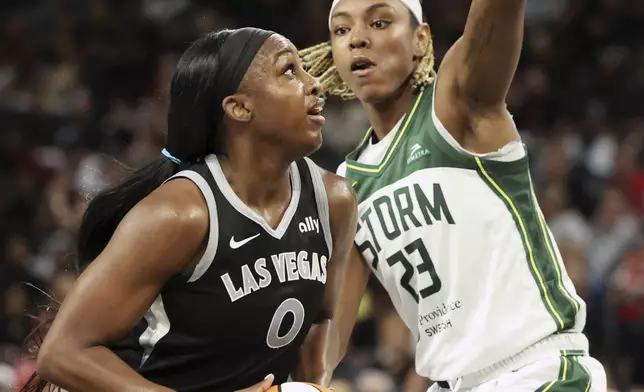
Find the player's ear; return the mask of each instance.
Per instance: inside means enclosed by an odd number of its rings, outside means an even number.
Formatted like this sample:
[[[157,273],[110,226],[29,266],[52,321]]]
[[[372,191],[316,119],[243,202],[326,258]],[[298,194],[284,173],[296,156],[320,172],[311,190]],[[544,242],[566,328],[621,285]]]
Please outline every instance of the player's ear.
[[[226,97],[222,102],[222,107],[226,115],[232,119],[236,121],[243,122],[249,122],[252,117],[252,105],[249,99],[245,95],[241,94],[238,94]]]
[[[423,23],[414,31],[413,46],[413,54],[415,59],[419,59],[423,57],[426,53],[431,42],[431,31],[429,26],[427,23]]]

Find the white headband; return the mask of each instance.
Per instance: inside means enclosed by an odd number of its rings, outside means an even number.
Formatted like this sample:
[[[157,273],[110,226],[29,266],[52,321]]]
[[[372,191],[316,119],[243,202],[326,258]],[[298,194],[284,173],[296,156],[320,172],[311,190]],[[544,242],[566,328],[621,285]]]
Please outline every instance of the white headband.
[[[410,10],[415,17],[419,24],[423,24],[423,15],[422,6],[420,0],[399,0]],[[331,17],[336,6],[342,0],[334,0],[332,4],[331,9],[329,13],[329,29],[331,25]]]

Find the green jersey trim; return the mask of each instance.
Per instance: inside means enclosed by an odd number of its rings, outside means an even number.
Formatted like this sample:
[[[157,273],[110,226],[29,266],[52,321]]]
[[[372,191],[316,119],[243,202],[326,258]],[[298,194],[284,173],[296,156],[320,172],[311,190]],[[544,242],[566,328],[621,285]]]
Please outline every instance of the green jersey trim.
[[[556,323],[558,331],[566,330],[574,327],[576,314],[579,309],[579,303],[572,298],[563,285],[563,280],[557,259],[550,243],[550,238],[542,219],[534,204],[532,192],[506,192],[499,183],[509,188],[519,185],[519,188],[524,189],[525,184],[517,183],[528,180],[527,186],[532,187],[529,177],[525,179],[526,174],[518,176],[502,176],[494,179],[488,161],[484,162],[479,158],[475,158],[481,177],[486,183],[506,205],[512,214],[516,225],[519,230],[531,271],[539,289],[544,305]]]
[[[546,225],[545,219],[542,214],[537,212],[537,216],[540,226],[541,232],[544,238],[547,249],[556,271],[558,278],[558,290],[572,303],[575,308],[575,313],[580,312],[580,304],[568,291],[563,284],[562,273],[560,269],[557,256],[555,255],[554,248],[552,245],[551,237]],[[536,196],[534,192],[533,183],[530,175],[529,174],[530,189],[534,200],[537,200]]]
[[[560,358],[561,362],[558,377],[558,379],[545,383],[535,391],[540,392],[558,392],[581,391],[588,392],[592,384],[592,378],[590,373],[586,367],[580,363],[577,355],[571,355],[563,351]]]
[[[358,148],[349,154],[346,159],[347,170],[353,170],[362,174],[375,176],[380,174],[391,161],[392,158],[411,123],[424,94],[424,89],[420,91],[412,108],[405,117],[402,123],[403,125],[398,132],[394,141],[389,147],[385,157],[379,165],[373,165],[361,163],[356,160],[359,153],[364,147],[365,144],[372,132],[372,128],[370,127]]]

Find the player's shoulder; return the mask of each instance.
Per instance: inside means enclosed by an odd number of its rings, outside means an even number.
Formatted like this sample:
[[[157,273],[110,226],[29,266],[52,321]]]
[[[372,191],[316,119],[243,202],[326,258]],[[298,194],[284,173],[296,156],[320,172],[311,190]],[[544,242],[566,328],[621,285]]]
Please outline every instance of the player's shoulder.
[[[356,194],[348,181],[334,173],[325,170],[323,173],[323,179],[326,190],[330,208],[335,209],[347,214],[353,214],[353,210],[355,210],[357,203]]]
[[[318,170],[321,175],[327,197],[331,215],[352,214],[356,207],[356,196],[354,191],[350,184],[341,176],[337,174],[322,168],[310,160],[312,170]]]
[[[209,210],[203,195],[199,189],[191,180],[183,178],[177,178],[162,185],[156,189],[135,206],[131,212],[137,215],[139,219],[144,220],[153,227],[159,227],[163,226],[186,235],[202,237],[207,232],[210,223]]]

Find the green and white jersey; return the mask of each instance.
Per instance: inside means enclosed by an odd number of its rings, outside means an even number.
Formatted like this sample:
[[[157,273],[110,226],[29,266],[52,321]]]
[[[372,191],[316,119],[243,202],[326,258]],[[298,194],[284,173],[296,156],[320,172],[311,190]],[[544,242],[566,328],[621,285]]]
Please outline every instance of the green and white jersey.
[[[450,380],[481,370],[517,353],[552,334],[563,332],[579,333],[580,341],[587,343],[581,332],[585,323],[585,304],[577,295],[564,267],[555,241],[544,220],[533,191],[525,147],[517,141],[496,153],[477,156],[462,149],[438,120],[433,110],[433,86],[419,93],[413,107],[393,133],[376,145],[381,153],[369,145],[371,132],[338,170],[353,186],[357,194],[359,223],[355,242],[365,259],[388,292],[397,310],[417,340],[416,367],[419,374],[434,380]]]

